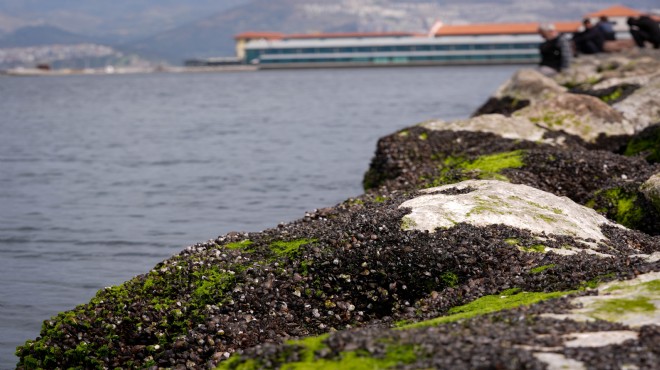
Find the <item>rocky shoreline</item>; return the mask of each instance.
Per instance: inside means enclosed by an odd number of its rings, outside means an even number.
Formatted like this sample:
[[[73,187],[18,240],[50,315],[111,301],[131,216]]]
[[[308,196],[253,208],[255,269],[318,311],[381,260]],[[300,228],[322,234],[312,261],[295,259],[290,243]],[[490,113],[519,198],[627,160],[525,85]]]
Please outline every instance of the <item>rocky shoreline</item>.
[[[660,70],[660,52],[636,50],[629,53],[578,58],[574,67],[550,80],[531,69],[520,70],[468,120],[424,122],[382,138],[364,180],[365,194],[332,207],[316,210],[295,221],[256,233],[231,233],[189,248],[119,286],[102,289],[91,301],[44,322],[40,336],[17,349],[18,369],[53,368],[209,368],[230,369],[275,368],[299,369],[316,368],[576,369],[599,368],[656,369],[660,363]]]

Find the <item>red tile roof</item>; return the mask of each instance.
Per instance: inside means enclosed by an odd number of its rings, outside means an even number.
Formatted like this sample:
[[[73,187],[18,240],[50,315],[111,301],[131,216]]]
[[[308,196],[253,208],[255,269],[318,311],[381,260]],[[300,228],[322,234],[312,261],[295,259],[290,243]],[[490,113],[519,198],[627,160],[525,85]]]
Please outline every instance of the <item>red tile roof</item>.
[[[301,34],[295,34],[285,35],[284,39],[301,39],[334,38],[356,38],[391,37],[397,37],[420,36],[420,34],[413,33],[407,32],[355,32],[353,33],[323,33]]]
[[[638,11],[621,5],[616,5],[605,9],[599,10],[599,11],[587,14],[586,17],[591,18],[597,18],[602,16],[611,17],[635,17],[644,14]]]
[[[281,33],[273,32],[244,32],[234,36],[234,39],[238,40],[243,39],[261,39],[278,40],[284,38],[285,34]]]
[[[536,34],[538,31],[539,23],[510,23],[488,24],[449,25],[445,25],[441,27],[436,31],[435,36],[457,36],[480,35],[509,34]],[[581,22],[555,22],[554,25],[559,32],[575,32],[580,26]]]

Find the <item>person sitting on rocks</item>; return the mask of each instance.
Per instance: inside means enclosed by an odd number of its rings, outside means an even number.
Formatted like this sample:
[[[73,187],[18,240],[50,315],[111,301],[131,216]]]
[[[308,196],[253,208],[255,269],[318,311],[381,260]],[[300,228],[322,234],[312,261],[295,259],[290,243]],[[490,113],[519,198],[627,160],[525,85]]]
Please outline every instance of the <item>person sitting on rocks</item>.
[[[570,42],[568,40],[562,33],[560,35],[553,24],[543,24],[539,26],[538,33],[546,40],[539,47],[541,58],[539,69],[540,72],[548,76],[553,75],[569,67],[571,59],[572,53]]]
[[[589,19],[583,19],[583,25],[584,29],[580,32],[574,33],[573,40],[578,52],[584,54],[596,54],[604,51],[603,50],[605,39],[599,28],[593,26],[593,25]]]
[[[604,37],[605,41],[612,41],[616,40],[616,34],[614,30],[612,22],[610,22],[606,16],[601,16],[598,21],[596,25],[596,26]]]
[[[632,17],[628,18],[627,23],[630,28],[630,32],[634,40],[638,47],[644,48],[646,42],[650,42],[653,46],[656,49],[660,48],[660,27],[657,22],[648,16],[641,16],[637,19]]]

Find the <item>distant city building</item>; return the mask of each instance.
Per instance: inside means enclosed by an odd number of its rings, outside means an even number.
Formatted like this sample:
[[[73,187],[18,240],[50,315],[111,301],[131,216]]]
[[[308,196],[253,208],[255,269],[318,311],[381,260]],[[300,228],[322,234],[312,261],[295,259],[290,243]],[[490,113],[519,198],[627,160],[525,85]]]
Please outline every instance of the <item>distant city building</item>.
[[[348,33],[286,34],[270,32],[246,32],[235,36],[237,57],[247,64],[257,65],[261,68],[299,68],[421,65],[482,64],[506,64],[537,63],[540,59],[538,45],[543,41],[538,32],[539,22],[486,24],[446,25],[437,21],[428,34],[400,32],[394,33]],[[615,6],[584,16],[592,19],[595,24],[600,16],[605,16],[615,23],[615,28],[621,39],[630,37],[626,23],[628,17],[641,15],[638,11],[621,6]],[[580,21],[568,22],[553,22],[560,33],[575,33],[582,25]]]

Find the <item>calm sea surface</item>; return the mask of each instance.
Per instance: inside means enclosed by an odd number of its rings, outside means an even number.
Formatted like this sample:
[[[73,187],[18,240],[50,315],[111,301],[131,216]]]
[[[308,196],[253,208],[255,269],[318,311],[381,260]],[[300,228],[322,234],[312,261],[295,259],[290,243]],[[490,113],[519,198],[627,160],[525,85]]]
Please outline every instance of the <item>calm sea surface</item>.
[[[303,216],[305,211],[330,206],[362,192],[361,181],[380,137],[429,118],[465,118],[519,67],[501,67],[453,67],[253,72],[249,73],[185,74],[0,78],[0,369],[13,368],[17,360],[13,354],[16,346],[37,337],[43,320],[88,301],[100,288],[124,282],[190,245],[233,231],[259,231]]]

